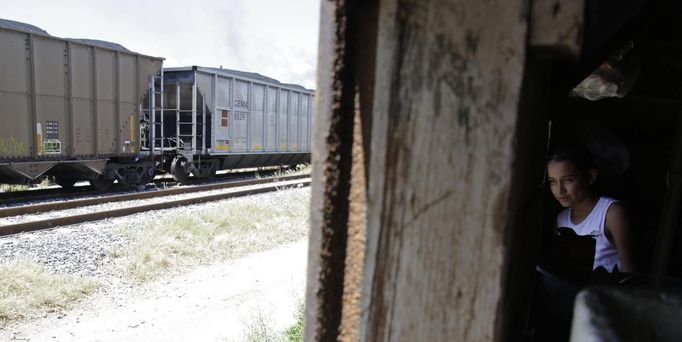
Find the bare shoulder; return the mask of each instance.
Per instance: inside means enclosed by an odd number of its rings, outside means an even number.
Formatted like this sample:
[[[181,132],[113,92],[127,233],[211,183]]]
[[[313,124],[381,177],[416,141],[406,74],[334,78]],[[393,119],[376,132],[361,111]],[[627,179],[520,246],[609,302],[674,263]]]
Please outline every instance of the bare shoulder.
[[[626,206],[622,203],[617,202],[610,205],[607,211],[606,218],[606,223],[608,227],[610,222],[612,227],[612,225],[620,225],[628,221],[628,215]]]

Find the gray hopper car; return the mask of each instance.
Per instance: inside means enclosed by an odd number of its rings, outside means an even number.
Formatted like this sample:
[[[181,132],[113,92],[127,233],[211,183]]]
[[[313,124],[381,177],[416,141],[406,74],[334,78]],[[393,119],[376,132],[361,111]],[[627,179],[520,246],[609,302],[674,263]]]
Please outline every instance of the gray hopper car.
[[[182,181],[192,174],[198,177],[212,177],[218,169],[227,169],[297,164],[310,162],[311,140],[311,119],[313,115],[313,104],[314,92],[298,85],[286,84],[258,74],[219,68],[194,67],[168,68],[163,71],[163,88],[152,93],[157,96],[147,98],[147,108],[141,110],[145,115],[146,132],[142,141],[154,142],[142,148],[163,156],[161,164],[158,168],[173,175],[176,180]],[[159,101],[163,96],[163,104]]]
[[[47,175],[54,176],[61,185],[68,187],[78,180],[89,180],[98,188],[105,188],[115,180],[127,183],[145,183],[154,172],[154,157],[140,149],[140,104],[147,94],[151,78],[161,77],[163,59],[134,53],[116,44],[94,40],[64,39],[52,36],[34,26],[6,20],[0,20],[0,116],[4,119],[0,129],[0,183],[31,183]]]
[[[314,92],[298,85],[286,84],[258,74],[224,69],[196,67],[162,69],[163,59],[134,53],[117,44],[94,40],[57,38],[34,26],[0,19],[0,114],[4,121],[0,128],[0,183],[31,183],[51,175],[62,187],[72,187],[76,181],[86,180],[102,191],[116,182],[123,184],[145,184],[158,172],[170,173],[179,182],[192,175],[210,179],[217,170],[297,164],[310,162],[311,123]]]

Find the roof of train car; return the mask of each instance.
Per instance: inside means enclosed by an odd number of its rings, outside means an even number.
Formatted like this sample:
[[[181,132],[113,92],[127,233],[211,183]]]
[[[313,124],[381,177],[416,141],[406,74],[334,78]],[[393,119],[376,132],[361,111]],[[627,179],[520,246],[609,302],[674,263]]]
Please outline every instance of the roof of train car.
[[[81,43],[87,45],[91,45],[108,49],[115,50],[123,52],[135,54],[136,53],[132,51],[119,44],[111,42],[99,40],[91,39],[67,38],[69,40]]]
[[[218,74],[226,76],[231,76],[271,84],[279,85],[284,87],[293,88],[303,91],[310,92],[314,92],[314,89],[309,89],[297,84],[283,83],[277,80],[257,73],[241,71],[232,69],[217,68],[211,67],[191,66],[193,67],[184,67],[164,68],[164,71],[189,71],[196,70],[214,74]]]
[[[21,22],[0,18],[0,28],[40,35],[60,40],[68,41],[89,46],[94,46],[100,48],[132,54],[148,57],[155,59],[163,59],[165,58],[146,55],[132,51],[117,43],[94,39],[74,38],[62,38],[51,35],[46,31],[36,26]]]
[[[49,36],[48,32],[36,26],[29,24],[11,20],[4,19],[0,19],[0,28],[5,28],[15,30],[28,32],[32,33],[36,33]]]

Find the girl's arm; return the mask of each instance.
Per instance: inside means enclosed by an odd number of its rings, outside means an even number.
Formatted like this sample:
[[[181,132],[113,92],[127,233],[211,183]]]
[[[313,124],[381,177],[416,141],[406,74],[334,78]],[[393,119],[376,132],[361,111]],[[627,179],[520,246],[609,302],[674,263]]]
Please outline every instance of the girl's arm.
[[[622,268],[620,271],[625,272],[635,272],[635,266],[634,259],[631,252],[631,243],[630,226],[627,213],[625,207],[620,203],[613,203],[609,208],[606,215],[605,227],[607,231],[607,236],[616,247],[620,260]]]

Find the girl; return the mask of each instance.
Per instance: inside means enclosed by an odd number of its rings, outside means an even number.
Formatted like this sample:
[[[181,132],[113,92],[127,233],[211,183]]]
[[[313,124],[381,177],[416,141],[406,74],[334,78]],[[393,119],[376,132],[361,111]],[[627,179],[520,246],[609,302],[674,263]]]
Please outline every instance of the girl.
[[[621,202],[608,197],[595,195],[592,186],[597,178],[597,172],[592,158],[585,147],[567,147],[559,149],[552,154],[547,165],[548,179],[552,194],[564,208],[557,217],[557,227],[567,227],[575,231],[577,235],[591,236],[596,240],[593,271],[602,266],[609,273],[616,271],[634,272],[634,262],[630,252],[630,242],[629,225],[625,208]]]

